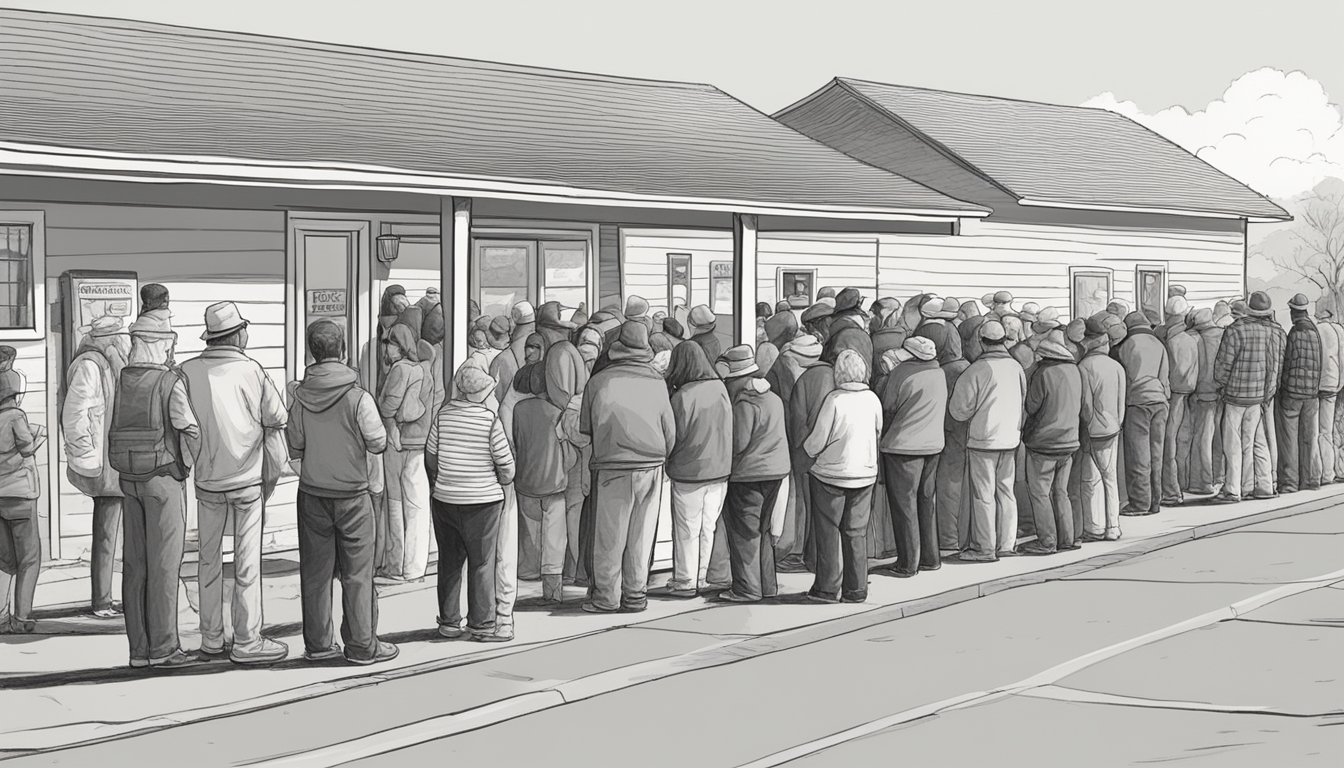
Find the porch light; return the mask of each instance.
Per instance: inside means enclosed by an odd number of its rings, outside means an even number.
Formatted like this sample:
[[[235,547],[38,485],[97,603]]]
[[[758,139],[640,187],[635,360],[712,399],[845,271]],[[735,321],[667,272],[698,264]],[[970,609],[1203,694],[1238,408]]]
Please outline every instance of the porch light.
[[[390,264],[397,259],[399,250],[400,238],[398,235],[390,234],[384,234],[376,237],[377,251],[377,256],[380,261],[385,264]]]

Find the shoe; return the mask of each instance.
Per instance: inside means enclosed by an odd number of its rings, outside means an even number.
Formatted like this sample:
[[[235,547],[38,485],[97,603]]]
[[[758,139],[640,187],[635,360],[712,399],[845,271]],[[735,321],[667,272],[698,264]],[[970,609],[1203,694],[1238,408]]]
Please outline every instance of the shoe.
[[[134,669],[141,669],[148,668],[150,664],[149,660],[144,658],[131,658],[129,661],[129,666]]]
[[[590,613],[601,614],[612,614],[617,613],[621,610],[618,608],[604,608],[591,601],[585,601],[581,607],[582,611]]]
[[[1241,497],[1229,494],[1219,493],[1209,499],[1209,503],[1219,505],[1232,504],[1241,502]]]
[[[918,568],[919,571],[935,571],[941,569],[941,562],[938,564],[930,566],[921,564]]]
[[[1105,541],[1110,542],[1118,541],[1121,537],[1121,533],[1118,531],[1108,531],[1104,537]]]
[[[1320,490],[1321,486],[1320,484],[1316,484],[1308,484],[1304,486],[1304,490],[1309,491],[1315,491]]]
[[[207,660],[226,660],[230,655],[232,648],[232,644],[227,642],[220,648],[216,649],[208,648],[204,646],[198,649],[197,654]]]
[[[997,557],[1001,559],[1007,557],[1017,557],[1018,555],[1017,551],[1014,549],[1012,550],[1001,550],[997,552]]]
[[[544,575],[541,577],[542,587],[542,603],[552,605],[561,603],[563,600],[563,577],[557,573],[552,575]]]
[[[1203,487],[1201,488],[1190,488],[1184,489],[1184,493],[1188,495],[1211,495],[1215,493],[1214,489],[1211,487]]]
[[[343,657],[343,648],[338,644],[333,643],[329,648],[319,651],[304,650],[304,658],[311,662],[321,662],[335,660]]]
[[[957,556],[957,559],[962,562],[983,563],[996,562],[998,558],[993,555],[984,555],[978,554],[970,550],[960,552]]]
[[[379,641],[374,656],[370,658],[359,658],[353,657],[346,653],[345,658],[349,663],[357,665],[365,666],[388,661],[395,659],[399,654],[399,650],[397,646],[390,643]]]
[[[475,642],[486,643],[500,643],[512,641],[514,638],[514,633],[511,627],[503,627],[487,632],[472,632],[471,640]]]
[[[799,573],[808,572],[808,568],[802,558],[798,556],[791,555],[783,559],[776,563],[776,571],[780,573]]]
[[[702,591],[725,591],[731,589],[731,583],[709,582],[705,586]]]
[[[235,647],[229,656],[231,662],[242,665],[255,665],[276,663],[284,660],[288,657],[289,647],[283,643],[266,638],[262,638],[260,646],[257,650],[242,650]]]
[[[1149,510],[1123,509],[1119,513],[1119,515],[1129,517],[1138,517],[1151,515],[1156,513]]]
[[[715,597],[711,599],[711,602],[732,603],[754,603],[759,602],[759,599],[747,597],[739,594],[730,589],[721,593]]]
[[[625,603],[623,602],[619,610],[620,613],[639,613],[644,612],[647,608],[647,601],[639,603]]]
[[[111,607],[99,609],[91,611],[90,615],[94,618],[106,620],[120,617],[123,614],[115,608]]]
[[[148,659],[148,666],[155,669],[171,669],[182,668],[196,665],[200,663],[198,659],[193,655],[187,653],[180,648],[168,656],[161,659]]]
[[[22,619],[16,616],[11,616],[0,624],[0,632],[8,632],[14,634],[31,634],[35,632],[36,626],[36,621],[31,619]]]
[[[1078,550],[1082,548],[1081,543],[1074,542],[1069,545],[1065,546],[1058,546],[1057,549],[1059,551],[1069,551]]]
[[[1031,556],[1043,556],[1056,554],[1058,550],[1055,548],[1048,548],[1036,542],[1029,542],[1018,547],[1016,551],[1018,555]]]
[[[1250,498],[1257,500],[1267,500],[1277,498],[1280,494],[1271,492],[1268,493],[1257,491],[1251,494]]]
[[[805,598],[810,602],[821,604],[837,604],[840,602],[839,598],[826,596],[809,591],[805,594]]]
[[[918,571],[910,572],[905,571],[892,566],[886,566],[881,568],[877,569],[877,573],[887,576],[898,578],[910,578],[915,576]]]
[[[1086,543],[1101,542],[1107,540],[1104,534],[1094,534],[1086,531],[1085,533],[1078,537],[1077,541]]]
[[[842,597],[841,602],[844,603],[864,603],[866,600],[866,593],[854,593]]]
[[[696,589],[683,587],[673,587],[670,585],[650,590],[650,596],[678,598],[683,599],[692,598],[696,597],[698,593]]]
[[[1183,505],[1185,499],[1178,497],[1170,497],[1168,498],[1164,498],[1160,500],[1160,505],[1164,507],[1174,507]]]
[[[449,639],[456,639],[461,637],[467,632],[462,627],[454,624],[438,624],[437,631],[440,636]]]

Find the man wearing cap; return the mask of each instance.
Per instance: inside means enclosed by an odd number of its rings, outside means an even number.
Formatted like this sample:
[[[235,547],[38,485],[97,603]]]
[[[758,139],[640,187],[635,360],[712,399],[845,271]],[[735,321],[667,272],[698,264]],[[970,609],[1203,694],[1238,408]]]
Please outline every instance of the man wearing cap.
[[[1279,493],[1291,493],[1301,489],[1313,490],[1319,487],[1319,480],[1312,470],[1317,449],[1319,418],[1318,413],[1322,363],[1322,340],[1316,326],[1309,317],[1309,299],[1299,292],[1289,302],[1292,328],[1288,335],[1282,371],[1282,380],[1276,404],[1276,431],[1279,442]]]
[[[580,406],[580,431],[592,439],[591,467],[596,474],[594,486],[592,597],[582,605],[586,612],[642,611],[647,605],[647,583],[659,512],[664,465],[676,442],[675,419],[665,381],[650,365],[653,355],[648,343],[648,327],[638,322],[625,322],[609,351],[609,365],[588,380]]]
[[[851,324],[863,330],[867,330],[868,318],[862,307],[864,298],[857,288],[847,287],[837,295],[832,319],[833,323],[841,322]]]
[[[716,334],[717,319],[709,307],[705,305],[697,305],[690,310],[687,320],[691,334],[690,341],[700,345],[706,356],[711,361],[716,361],[722,355],[722,345]]]
[[[1187,325],[1187,316],[1190,310],[1189,302],[1182,296],[1173,296],[1167,299],[1164,307],[1165,321],[1154,328],[1154,335],[1164,342],[1168,339],[1169,334],[1185,332]]]
[[[1190,487],[1189,479],[1193,421],[1190,417],[1190,404],[1199,382],[1200,338],[1194,319],[1184,298],[1178,296],[1167,300],[1168,322],[1154,331],[1155,335],[1165,329],[1164,339],[1169,358],[1171,393],[1170,408],[1164,448],[1164,464],[1161,504],[1171,506],[1183,503],[1184,489]],[[1172,318],[1180,318],[1180,326],[1173,325]]]
[[[61,415],[61,425],[70,483],[93,501],[91,560],[91,606],[93,615],[99,618],[113,618],[119,614],[114,605],[112,591],[117,536],[122,527],[123,497],[117,474],[107,461],[107,434],[121,372],[127,361],[131,345],[130,339],[124,332],[121,318],[108,315],[93,320],[90,326],[82,329],[84,335],[77,352],[66,373],[66,393]]]
[[[1257,290],[1243,305],[1245,314],[1225,329],[1214,364],[1214,378],[1223,406],[1222,434],[1224,447],[1226,481],[1218,494],[1211,500],[1215,503],[1232,503],[1240,501],[1247,488],[1253,486],[1253,497],[1271,499],[1274,495],[1271,460],[1262,423],[1266,403],[1271,401],[1281,373],[1281,351],[1270,317],[1272,310],[1268,294]],[[1244,477],[1246,468],[1252,469],[1252,477]]]
[[[1177,284],[1171,284],[1168,289],[1168,297],[1180,297],[1184,298],[1187,294],[1187,290],[1185,286]]]
[[[1026,463],[1026,483],[1030,496],[1036,540],[1020,547],[1018,552],[1031,555],[1045,555],[1076,548],[1074,537],[1074,515],[1068,489],[1074,458],[1081,445],[1079,431],[1082,416],[1083,388],[1081,375],[1072,353],[1064,344],[1063,331],[1056,329],[1048,334],[1037,347],[1038,363],[1034,365],[1028,382],[1023,433]]]
[[[1121,533],[1119,520],[1120,506],[1118,452],[1127,395],[1127,380],[1124,368],[1110,353],[1109,318],[1115,317],[1103,310],[1085,321],[1084,356],[1078,365],[1082,386],[1080,444],[1079,459],[1082,463],[1080,478],[1080,505],[1074,508],[1075,541],[1089,542],[1120,539]]]
[[[1126,371],[1126,406],[1123,435],[1128,503],[1121,513],[1132,517],[1159,513],[1162,499],[1163,458],[1171,396],[1170,379],[1170,361],[1165,347],[1154,335],[1149,320],[1144,313],[1135,311],[1124,318],[1127,334],[1113,354]]]
[[[148,283],[140,286],[140,302],[139,315],[157,311],[165,311],[169,309],[170,299],[168,288],[162,284],[154,283]]]
[[[244,664],[282,661],[289,651],[284,644],[262,637],[262,526],[266,494],[263,488],[263,456],[267,437],[284,429],[286,413],[279,391],[260,365],[246,354],[249,325],[233,302],[218,302],[205,308],[204,352],[180,366],[200,428],[201,448],[195,468],[200,548],[198,573],[202,654]],[[231,651],[226,642],[224,619],[223,535],[228,521],[232,520],[234,580],[232,603],[233,639]]]
[[[807,435],[802,432],[807,419],[806,404],[800,399],[795,401],[792,396],[795,386],[807,369],[819,364],[822,346],[815,336],[805,334],[797,336],[785,345],[779,358],[766,376],[767,383],[785,406],[786,435],[789,441],[791,465],[789,500],[783,534],[777,543],[776,568],[781,572],[802,572],[807,570],[804,558],[804,550],[809,530],[807,472],[810,460],[800,446]]]
[[[824,344],[829,336],[832,322],[834,309],[832,305],[820,301],[806,309],[801,315],[800,320],[805,330]]]
[[[982,324],[979,331],[983,352],[958,379],[949,404],[949,415],[956,421],[967,422],[968,471],[972,501],[968,544],[959,558],[971,562],[993,562],[1000,556],[1014,554],[1017,534],[1017,504],[1014,489],[1016,451],[1021,441],[1026,383],[1024,370],[1008,353],[1005,347],[1006,333],[999,320],[989,320]]]
[[[997,320],[1004,327],[1006,344],[1010,345],[1022,340],[1025,336],[1023,322],[1012,306],[1014,298],[1010,291],[1002,290],[995,293],[993,297],[993,305],[989,313],[992,318]]]
[[[948,357],[962,357],[961,338],[956,329],[951,323],[960,309],[960,305],[955,298],[943,299],[931,296],[920,308],[922,322],[914,332],[915,336],[926,338],[933,342],[937,351],[936,358],[941,359]]]
[[[185,540],[184,483],[200,450],[200,430],[181,373],[167,366],[177,337],[163,313],[148,313],[137,318],[129,328],[132,346],[119,380],[108,433],[108,463],[117,471],[124,498],[124,524],[123,593],[131,667],[176,667],[194,662],[180,647],[177,626],[178,583]]]
[[[1194,391],[1189,400],[1190,443],[1188,479],[1184,491],[1191,494],[1208,495],[1215,493],[1215,485],[1221,484],[1222,464],[1222,441],[1219,435],[1221,418],[1217,384],[1214,379],[1214,367],[1224,330],[1214,322],[1212,310],[1206,308],[1190,313],[1193,320],[1192,338],[1196,340],[1198,350],[1197,377]]]
[[[899,362],[888,376],[881,394],[883,429],[880,444],[882,470],[898,557],[890,572],[897,577],[908,578],[916,575],[919,570],[935,570],[941,567],[936,483],[940,454],[944,449],[944,431],[948,400],[947,377],[939,366],[935,341],[925,336],[912,336],[895,354]]]

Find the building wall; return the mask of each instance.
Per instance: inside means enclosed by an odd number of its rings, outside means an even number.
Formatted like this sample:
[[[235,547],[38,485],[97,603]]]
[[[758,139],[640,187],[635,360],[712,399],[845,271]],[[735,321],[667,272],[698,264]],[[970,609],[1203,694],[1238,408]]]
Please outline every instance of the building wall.
[[[1113,270],[1113,296],[1134,305],[1134,278],[1137,265],[1166,265],[1168,283],[1185,285],[1191,302],[1199,307],[1243,293],[1245,235],[1220,223],[1204,228],[1191,227],[1185,220],[1167,228],[1011,223],[989,219],[964,221],[959,237],[943,238],[912,235],[882,235],[880,245],[880,293],[903,299],[923,290],[970,300],[997,290],[1010,290],[1020,302],[1033,301],[1059,309],[1066,317],[1070,310],[1070,267],[1101,267]]]
[[[285,372],[285,212],[16,202],[0,204],[0,209],[43,210],[46,216],[46,273],[51,287],[66,269],[102,269],[137,271],[140,283],[159,282],[169,287],[174,326],[179,335],[176,357],[181,362],[202,351],[203,311],[211,302],[233,300],[250,323],[249,354],[265,368],[278,387],[283,387]],[[24,404],[35,422],[46,424],[55,437],[59,432],[59,419],[46,414],[48,380],[46,352],[57,362],[60,354],[59,326],[49,322],[47,342],[8,342],[20,350],[20,368],[30,381]],[[91,502],[68,483],[62,467],[60,492],[63,559],[80,556],[91,530]],[[294,483],[284,482],[268,506],[268,529],[294,525]],[[58,291],[48,289],[47,304],[59,301]],[[46,464],[45,450],[39,459]]]

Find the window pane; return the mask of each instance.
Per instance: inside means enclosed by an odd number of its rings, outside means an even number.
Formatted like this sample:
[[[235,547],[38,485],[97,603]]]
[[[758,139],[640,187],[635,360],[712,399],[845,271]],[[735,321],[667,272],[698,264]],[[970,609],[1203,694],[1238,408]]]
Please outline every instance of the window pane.
[[[564,308],[577,308],[578,304],[586,302],[587,290],[585,286],[573,287],[562,287],[558,288],[548,286],[545,290],[545,301],[559,301]]]
[[[488,316],[508,315],[515,304],[526,299],[527,295],[527,290],[525,286],[493,286],[489,287],[482,287],[480,291],[480,308],[483,315]]]
[[[0,312],[0,328],[25,328],[31,326],[30,306],[32,302],[31,264],[32,225],[0,224],[0,284],[0,304],[6,308]]]
[[[1110,301],[1110,277],[1104,274],[1092,273],[1079,273],[1074,275],[1074,304],[1076,308],[1076,316],[1084,318],[1105,310]]]
[[[584,287],[587,283],[587,248],[581,244],[566,244],[564,245],[544,245],[542,252],[544,268],[544,284],[548,287]]]
[[[479,283],[482,288],[488,286],[492,287],[525,285],[529,282],[527,264],[528,250],[522,247],[502,246],[480,246]],[[484,301],[484,290],[481,299]]]

